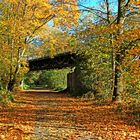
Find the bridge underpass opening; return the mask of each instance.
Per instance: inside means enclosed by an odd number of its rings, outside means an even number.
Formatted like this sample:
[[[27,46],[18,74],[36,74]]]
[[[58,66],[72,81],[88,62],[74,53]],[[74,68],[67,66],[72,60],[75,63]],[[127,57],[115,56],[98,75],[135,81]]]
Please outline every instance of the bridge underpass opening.
[[[68,78],[67,80],[68,75],[71,71],[71,69],[70,68],[66,68],[64,69],[60,69],[48,70],[32,71],[28,72],[24,78],[23,87],[23,89],[27,90],[28,89],[34,89],[38,90],[37,89],[41,90],[41,89],[45,90],[62,91],[66,90],[67,88],[68,80],[67,82]]]
[[[77,77],[78,74],[75,69],[77,56],[75,53],[68,52],[64,52],[66,53],[59,54],[55,56],[52,58],[48,56],[46,57],[41,58],[31,59],[28,61],[29,65],[29,69],[30,71],[28,74],[29,76],[25,76],[30,78],[30,74],[33,73],[33,79],[39,78],[42,80],[37,80],[36,84],[34,84],[34,87],[37,87],[41,85],[39,84],[45,80],[46,77],[51,77],[49,78],[54,82],[48,82],[47,84],[43,84],[43,87],[52,89],[59,90],[59,91],[64,89],[65,87],[69,93],[73,93],[79,88],[79,84],[80,85],[78,80]],[[45,71],[47,71],[44,73],[49,73],[45,78],[40,78],[44,70]],[[57,81],[62,83],[59,85],[64,85],[59,87],[56,87],[54,85],[54,83],[57,82]],[[60,73],[57,75],[59,75],[58,77],[56,76],[53,80],[52,76],[53,77],[57,74],[55,73]],[[30,83],[29,81],[30,85],[34,80],[30,79]],[[26,85],[23,87],[28,88],[29,88],[28,85],[29,85],[28,83],[26,87]],[[23,80],[26,81],[26,78]],[[58,78],[59,76],[62,78]],[[46,79],[45,83],[47,81]],[[35,73],[37,72],[38,74]],[[39,77],[36,77],[37,76]],[[48,86],[49,85],[51,86]]]

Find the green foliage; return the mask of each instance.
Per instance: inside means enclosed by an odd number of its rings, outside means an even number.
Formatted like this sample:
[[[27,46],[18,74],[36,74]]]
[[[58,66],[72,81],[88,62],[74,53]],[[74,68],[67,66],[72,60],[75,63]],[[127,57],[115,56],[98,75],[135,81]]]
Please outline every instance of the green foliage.
[[[37,81],[41,73],[41,71],[37,72],[31,72],[26,74],[23,80],[24,82],[23,87],[24,89],[28,89],[36,86],[35,82]]]
[[[14,102],[14,98],[10,93],[7,97],[9,101]]]
[[[23,87],[24,90],[30,89],[30,86],[26,84],[24,84]]]
[[[93,45],[85,47],[84,47],[78,51],[79,60],[77,60],[76,67],[77,65],[77,69],[79,76],[79,81],[81,81],[83,86],[83,90],[80,89],[81,94],[92,93],[93,93],[96,99],[99,100],[104,100],[111,96],[111,86],[112,79],[111,64],[110,55],[107,53],[102,53],[99,49],[99,47],[97,48]],[[104,47],[101,48],[104,49]]]
[[[4,105],[10,102],[14,102],[14,98],[11,92],[10,92],[6,90],[0,90],[0,104],[3,104]]]
[[[24,89],[31,88],[40,87],[44,88],[51,89],[59,91],[64,89],[67,88],[67,73],[69,73],[69,69],[64,69],[60,70],[54,70],[46,71],[34,72],[27,74],[25,78],[24,79]]]

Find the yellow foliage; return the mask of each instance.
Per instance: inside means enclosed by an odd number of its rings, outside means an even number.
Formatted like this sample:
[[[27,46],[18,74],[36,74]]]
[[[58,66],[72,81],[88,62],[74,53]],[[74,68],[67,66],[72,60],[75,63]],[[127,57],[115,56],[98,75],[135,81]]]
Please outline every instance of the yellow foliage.
[[[72,25],[76,23],[75,21],[79,18],[77,13],[73,13],[73,12],[77,7],[76,1],[74,6],[71,6],[70,5],[71,1],[69,0],[65,2],[69,3],[64,6],[60,5],[55,5],[51,4],[49,0],[3,0],[1,3],[1,8],[2,14],[0,18],[1,22],[0,29],[1,29],[0,36],[1,41],[0,44],[0,77],[4,75],[6,75],[5,79],[2,80],[8,81],[6,80],[10,80],[14,77],[21,79],[21,78],[28,70],[28,65],[26,64],[26,60],[28,56],[28,55],[33,48],[33,46],[32,42],[36,36],[40,36],[43,32],[43,31],[48,29],[49,28],[47,23],[51,20],[55,23],[56,21],[57,25],[57,26],[64,25]],[[52,53],[55,53],[55,47],[57,43],[58,39],[57,41],[53,39],[52,38],[53,47],[50,46],[51,50],[52,48]],[[39,51],[41,55],[43,51]],[[69,5],[70,9],[66,8]]]

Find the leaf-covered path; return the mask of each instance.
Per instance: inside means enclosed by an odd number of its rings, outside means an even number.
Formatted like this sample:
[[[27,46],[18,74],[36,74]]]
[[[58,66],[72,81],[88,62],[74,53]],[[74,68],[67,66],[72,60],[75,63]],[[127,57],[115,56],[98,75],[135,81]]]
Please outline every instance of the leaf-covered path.
[[[81,99],[68,97],[66,94],[60,93],[29,91],[30,92],[18,93],[15,98],[15,102],[9,107],[4,108],[4,107],[0,109],[0,140],[140,140],[140,115],[137,113],[132,115],[128,112],[120,112],[119,108],[115,105],[104,105],[100,106],[93,103],[93,101],[89,101]]]

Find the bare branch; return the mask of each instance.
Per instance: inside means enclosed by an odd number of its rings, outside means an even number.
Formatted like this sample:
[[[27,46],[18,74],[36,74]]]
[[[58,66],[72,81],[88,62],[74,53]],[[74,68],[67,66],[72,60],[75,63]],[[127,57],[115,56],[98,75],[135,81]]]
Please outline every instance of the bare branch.
[[[39,29],[42,27],[48,22],[55,17],[55,15],[52,15],[48,16],[46,19],[45,17],[45,21],[39,26],[35,28],[32,34],[33,34]]]

